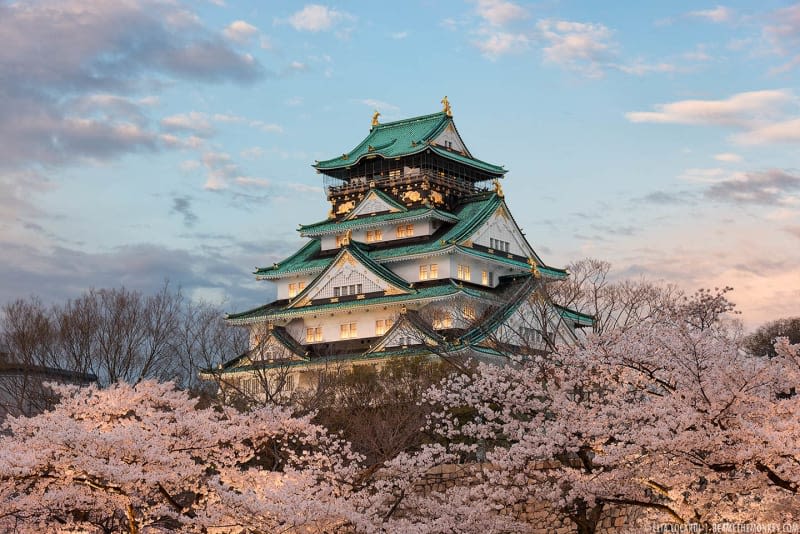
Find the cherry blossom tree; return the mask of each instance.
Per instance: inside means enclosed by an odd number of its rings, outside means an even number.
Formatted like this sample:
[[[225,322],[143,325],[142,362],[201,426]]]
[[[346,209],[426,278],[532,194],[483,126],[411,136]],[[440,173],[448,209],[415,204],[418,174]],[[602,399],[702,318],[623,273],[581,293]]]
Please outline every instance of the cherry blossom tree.
[[[474,373],[454,375],[428,393],[426,400],[437,408],[427,427],[441,442],[391,465],[401,475],[387,482],[373,500],[373,510],[387,525],[394,521],[414,522],[412,509],[421,525],[426,519],[418,513],[452,501],[467,504],[470,495],[474,506],[502,510],[530,502],[542,502],[571,520],[579,533],[595,532],[605,511],[612,505],[626,505],[663,521],[705,523],[742,520],[772,521],[789,518],[799,508],[798,489],[800,428],[796,416],[799,401],[793,389],[800,381],[798,347],[783,340],[776,348],[779,358],[754,358],[742,350],[738,329],[725,318],[733,309],[725,290],[703,291],[674,303],[644,322],[591,337],[584,346],[560,347],[554,355],[513,358],[508,366],[479,365]],[[425,506],[411,489],[433,466],[455,462],[465,463],[484,460],[488,467],[477,474],[476,485],[428,495]],[[455,521],[457,532],[484,532],[485,526],[472,528]]]
[[[283,408],[270,407],[243,414],[224,407],[198,409],[185,392],[174,390],[173,385],[144,381],[135,386],[120,383],[106,389],[57,387],[64,400],[53,410],[31,418],[10,418],[0,441],[0,530],[26,532],[61,529],[100,532],[202,531],[208,529],[289,532],[302,527],[311,532],[328,530],[349,519],[348,497],[359,459],[345,444],[306,417],[296,418]]]

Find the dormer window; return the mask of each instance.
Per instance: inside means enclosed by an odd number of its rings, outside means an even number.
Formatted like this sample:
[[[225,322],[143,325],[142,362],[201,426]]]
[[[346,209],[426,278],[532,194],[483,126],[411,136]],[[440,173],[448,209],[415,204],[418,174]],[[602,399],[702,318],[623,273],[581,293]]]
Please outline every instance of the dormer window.
[[[368,230],[366,233],[366,242],[370,243],[372,242],[379,241],[383,241],[382,231],[380,228],[375,230]]]

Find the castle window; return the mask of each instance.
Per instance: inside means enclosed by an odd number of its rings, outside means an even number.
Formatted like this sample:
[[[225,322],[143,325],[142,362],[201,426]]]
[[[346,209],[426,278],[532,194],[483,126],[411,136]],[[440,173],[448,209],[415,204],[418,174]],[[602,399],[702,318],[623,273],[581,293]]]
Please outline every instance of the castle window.
[[[352,284],[350,285],[337,286],[333,288],[334,297],[355,295],[363,293],[363,284]]]
[[[306,342],[309,343],[318,342],[322,341],[322,329],[323,328],[319,327],[306,328]]]
[[[481,278],[481,282],[483,285],[492,286],[494,285],[494,273],[491,271],[487,271],[483,270],[482,273]]]
[[[452,327],[452,316],[448,312],[438,311],[434,313],[433,328],[438,329],[448,328]]]
[[[346,323],[340,324],[340,339],[346,339],[355,338],[357,335],[357,323],[354,322],[350,323]]]
[[[336,247],[341,247],[345,245],[349,244],[349,240],[346,234],[341,234],[343,235],[337,235],[336,238]]]
[[[413,224],[408,224],[406,225],[398,225],[396,228],[396,237],[399,238],[412,237],[414,234],[414,228]]]
[[[394,169],[389,171],[389,178],[397,178],[401,177],[401,169]]]
[[[437,279],[438,277],[438,264],[431,264],[429,265],[420,265],[419,278],[420,280]]]
[[[375,335],[383,335],[390,329],[394,322],[390,319],[384,320],[376,320],[375,327]]]
[[[471,281],[470,265],[458,265],[457,270],[457,278],[462,280]]]
[[[303,290],[306,286],[306,282],[300,282],[296,283],[289,283],[289,293],[288,295],[290,299],[295,296]]]
[[[509,252],[510,246],[509,242],[493,238],[490,238],[490,248],[503,252]]]
[[[382,229],[377,229],[375,230],[368,230],[366,233],[366,240],[369,244],[369,242],[381,241],[383,239],[382,234]]]

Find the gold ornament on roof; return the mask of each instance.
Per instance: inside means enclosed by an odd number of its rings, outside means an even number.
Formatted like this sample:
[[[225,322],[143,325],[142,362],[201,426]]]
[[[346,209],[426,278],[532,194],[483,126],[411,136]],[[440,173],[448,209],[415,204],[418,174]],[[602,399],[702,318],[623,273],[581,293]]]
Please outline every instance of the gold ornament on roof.
[[[351,242],[352,234],[352,229],[348,229],[345,234],[344,239],[344,244],[348,244]]]
[[[446,95],[444,97],[441,101],[441,102],[443,106],[443,111],[448,117],[452,117],[452,113],[451,106]]]
[[[376,110],[375,111],[372,117],[372,121],[371,125],[374,127],[379,125],[379,122],[378,117],[381,116],[380,112]]]
[[[498,179],[496,177],[493,182],[494,186],[494,190],[497,195],[503,199],[504,195],[502,187]]]
[[[527,261],[531,268],[530,271],[533,275],[536,278],[540,278],[541,274],[538,269],[536,261],[531,257],[529,257]]]

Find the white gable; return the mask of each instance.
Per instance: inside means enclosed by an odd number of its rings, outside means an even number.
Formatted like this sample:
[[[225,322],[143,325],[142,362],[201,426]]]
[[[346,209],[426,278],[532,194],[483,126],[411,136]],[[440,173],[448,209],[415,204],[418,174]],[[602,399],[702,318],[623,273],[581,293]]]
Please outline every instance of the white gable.
[[[527,257],[534,257],[534,252],[519,230],[505,207],[501,205],[495,212],[473,235],[471,239],[473,243],[485,246],[502,252],[506,252],[520,256]],[[504,246],[507,242],[509,250],[506,250]]]
[[[434,144],[460,152],[468,153],[464,144],[451,122],[433,141]]]
[[[296,307],[308,304],[311,300],[378,292],[383,291],[389,294],[396,294],[408,292],[396,287],[372,272],[354,258],[349,252],[345,252],[336,262],[331,269],[326,272],[309,287],[302,299],[291,306]]]
[[[371,190],[359,204],[348,215],[345,219],[350,219],[358,216],[384,212],[397,212],[401,210],[390,204],[381,198],[375,191]]]

